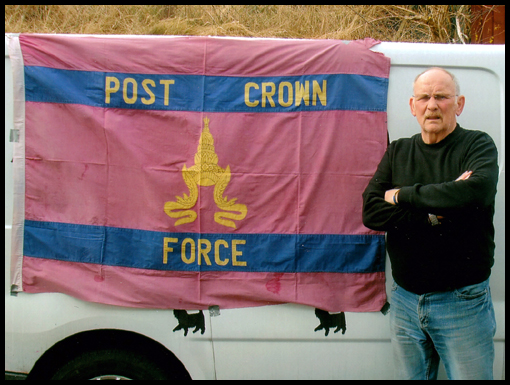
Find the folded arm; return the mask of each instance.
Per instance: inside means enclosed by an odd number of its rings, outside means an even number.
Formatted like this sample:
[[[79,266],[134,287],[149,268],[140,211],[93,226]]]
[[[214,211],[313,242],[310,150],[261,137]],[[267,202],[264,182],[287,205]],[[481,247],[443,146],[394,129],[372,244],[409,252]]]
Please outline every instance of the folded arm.
[[[392,182],[392,174],[390,162],[390,156],[388,152],[383,157],[375,174],[363,194],[363,222],[366,227],[376,230],[385,231],[401,226],[428,226],[428,214],[432,213],[442,216],[452,215],[471,207],[482,207],[492,204],[495,195],[498,176],[497,151],[490,137],[488,140],[480,140],[472,150],[466,154],[467,161],[462,165],[468,169],[455,180],[442,183],[428,184],[415,184],[411,186],[394,186]]]

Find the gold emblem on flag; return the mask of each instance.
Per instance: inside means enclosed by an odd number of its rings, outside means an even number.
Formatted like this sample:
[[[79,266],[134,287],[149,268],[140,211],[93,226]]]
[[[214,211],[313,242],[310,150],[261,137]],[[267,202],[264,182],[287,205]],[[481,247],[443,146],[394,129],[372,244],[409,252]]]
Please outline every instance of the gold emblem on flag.
[[[189,189],[189,196],[185,192],[182,197],[176,195],[176,201],[170,201],[165,203],[164,208],[165,213],[173,218],[180,218],[175,222],[175,226],[196,221],[197,216],[197,212],[191,209],[196,205],[198,198],[198,186],[210,186],[214,185],[214,200],[219,209],[225,211],[215,212],[214,217],[215,221],[222,225],[236,229],[236,223],[232,220],[241,220],[245,218],[247,214],[247,207],[243,204],[236,203],[237,197],[229,200],[223,195],[228,184],[231,178],[231,173],[229,164],[224,169],[218,165],[218,157],[215,152],[214,141],[213,137],[209,129],[209,120],[206,116],[204,119],[204,127],[199,140],[197,151],[194,157],[195,164],[188,169],[185,164],[182,169],[182,174],[184,181]],[[238,214],[231,213],[238,212]]]

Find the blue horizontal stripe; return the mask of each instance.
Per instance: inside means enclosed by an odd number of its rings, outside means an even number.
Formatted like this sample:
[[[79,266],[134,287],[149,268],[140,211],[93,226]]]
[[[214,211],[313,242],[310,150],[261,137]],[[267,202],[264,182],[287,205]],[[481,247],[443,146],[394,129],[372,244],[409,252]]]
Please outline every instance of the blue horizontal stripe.
[[[301,111],[342,110],[386,111],[388,79],[373,76],[345,74],[263,77],[242,77],[187,75],[155,75],[97,72],[55,69],[45,67],[25,66],[26,101],[37,102],[83,104],[88,106],[136,109],[220,112],[278,112]]]
[[[384,236],[380,235],[282,234],[213,234],[171,233],[111,227],[35,221],[26,220],[24,230],[24,256],[72,262],[89,263],[145,269],[181,271],[228,271],[261,272],[320,272],[361,273],[384,272],[385,252]]]

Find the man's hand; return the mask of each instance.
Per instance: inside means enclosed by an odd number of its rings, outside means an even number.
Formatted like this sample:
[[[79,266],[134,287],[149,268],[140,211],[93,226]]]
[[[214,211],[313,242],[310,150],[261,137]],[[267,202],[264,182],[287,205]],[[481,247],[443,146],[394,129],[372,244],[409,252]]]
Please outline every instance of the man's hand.
[[[387,190],[385,193],[385,201],[392,204],[393,205],[395,205],[394,199],[393,198],[395,195],[399,190],[400,189],[390,189],[392,190]],[[398,199],[397,202],[398,204]]]
[[[465,172],[454,181],[457,181],[466,180],[472,175],[472,171],[467,171]]]

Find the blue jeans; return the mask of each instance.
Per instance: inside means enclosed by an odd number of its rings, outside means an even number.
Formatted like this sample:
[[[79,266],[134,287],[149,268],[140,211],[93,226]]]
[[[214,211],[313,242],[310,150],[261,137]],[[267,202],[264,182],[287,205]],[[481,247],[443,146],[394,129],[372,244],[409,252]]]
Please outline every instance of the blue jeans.
[[[493,379],[494,345],[493,339],[496,328],[494,312],[488,280],[481,283],[446,292],[435,292],[419,295],[406,291],[395,283],[392,289],[390,319],[391,336],[396,379],[437,379],[439,359],[443,361],[449,379]]]

